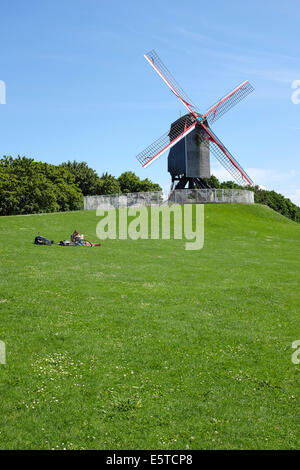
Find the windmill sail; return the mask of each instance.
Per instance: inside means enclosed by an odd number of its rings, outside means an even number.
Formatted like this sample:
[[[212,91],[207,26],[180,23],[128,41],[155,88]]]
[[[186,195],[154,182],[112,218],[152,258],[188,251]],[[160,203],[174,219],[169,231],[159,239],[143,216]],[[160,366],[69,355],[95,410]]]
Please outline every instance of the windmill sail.
[[[207,118],[206,119],[209,124],[213,123],[243,99],[254,90],[254,89],[248,80],[242,83],[229,93],[222,98],[215,104],[207,110],[207,112],[203,115],[203,119]]]
[[[253,185],[254,183],[241,166],[224,145],[210,129],[203,124],[201,124],[202,128],[206,131],[200,134],[200,140],[206,144],[209,148],[211,152],[216,158],[223,166],[232,176],[238,184],[243,185]]]
[[[181,87],[164,64],[161,60],[156,52],[153,50],[143,55],[149,63],[172,91],[175,94],[194,117],[197,117],[196,109],[189,98],[182,89]]]
[[[193,116],[189,115],[184,119],[180,120],[175,126],[172,126],[172,130],[166,133],[141,152],[136,157],[141,164],[145,168],[156,160],[160,156],[165,152],[170,149],[194,129],[198,122]]]
[[[173,184],[178,180],[177,187],[184,187],[187,181],[191,187],[196,184],[198,179],[205,178],[209,172],[209,150],[240,185],[253,185],[254,183],[241,166],[212,131],[209,126],[254,90],[248,80],[243,82],[208,109],[203,116],[189,98],[164,64],[156,52],[153,50],[144,55],[146,59],[179,100],[184,104],[190,113],[171,124],[170,130],[137,155],[137,159],[145,169],[161,155],[174,146],[197,127],[194,140],[193,133],[190,139],[185,139],[183,148],[177,147],[179,161],[174,157],[176,150],[169,155],[168,170],[171,175]],[[202,162],[208,161],[206,167]]]

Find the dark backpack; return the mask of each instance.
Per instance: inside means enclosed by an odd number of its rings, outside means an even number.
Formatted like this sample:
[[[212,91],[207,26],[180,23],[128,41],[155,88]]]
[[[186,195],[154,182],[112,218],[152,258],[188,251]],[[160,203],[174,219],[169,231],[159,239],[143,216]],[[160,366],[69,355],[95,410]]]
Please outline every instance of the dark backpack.
[[[41,245],[52,245],[53,243],[54,242],[47,239],[44,237],[38,235],[38,236],[35,237],[34,244]]]

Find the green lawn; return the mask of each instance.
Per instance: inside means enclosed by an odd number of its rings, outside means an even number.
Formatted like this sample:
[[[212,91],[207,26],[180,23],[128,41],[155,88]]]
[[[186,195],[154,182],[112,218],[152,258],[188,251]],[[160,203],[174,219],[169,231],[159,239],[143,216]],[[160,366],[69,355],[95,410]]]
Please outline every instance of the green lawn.
[[[291,362],[292,342],[300,338],[300,226],[263,206],[207,205],[205,209],[205,245],[201,251],[184,251],[184,241],[106,240],[101,248],[42,246],[32,245],[33,238],[38,233],[56,241],[67,238],[76,227],[94,242],[97,219],[94,211],[6,217],[0,217],[0,339],[6,342],[8,364],[0,366],[0,449],[294,449],[300,447],[300,425],[299,402],[300,367]]]

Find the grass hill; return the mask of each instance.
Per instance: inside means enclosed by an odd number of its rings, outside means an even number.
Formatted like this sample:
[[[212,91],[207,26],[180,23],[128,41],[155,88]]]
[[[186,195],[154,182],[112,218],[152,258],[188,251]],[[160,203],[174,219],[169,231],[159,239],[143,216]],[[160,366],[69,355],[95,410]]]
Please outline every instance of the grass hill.
[[[0,414],[0,448],[13,449],[144,449],[221,449],[225,448],[268,449],[295,449],[300,447],[299,422],[300,366],[292,363],[292,342],[300,338],[300,269],[300,226],[264,206],[206,205],[205,210],[205,245],[201,251],[185,251],[182,240],[106,240],[101,248],[45,246],[34,246],[31,241],[38,233],[56,241],[67,238],[76,227],[86,238],[95,241],[95,228],[98,220],[94,211],[0,217],[0,339],[6,342],[8,364],[0,366],[1,409]]]

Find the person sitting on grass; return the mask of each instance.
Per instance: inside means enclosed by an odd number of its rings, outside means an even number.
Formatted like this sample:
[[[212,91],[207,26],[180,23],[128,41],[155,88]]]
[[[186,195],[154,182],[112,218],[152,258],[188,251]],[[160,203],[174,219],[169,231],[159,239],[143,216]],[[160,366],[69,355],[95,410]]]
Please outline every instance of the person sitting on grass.
[[[78,246],[101,246],[101,243],[93,243],[86,240],[84,240],[83,236],[80,236],[79,232],[76,230],[75,229],[72,235],[71,233],[71,242]]]

